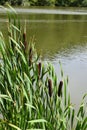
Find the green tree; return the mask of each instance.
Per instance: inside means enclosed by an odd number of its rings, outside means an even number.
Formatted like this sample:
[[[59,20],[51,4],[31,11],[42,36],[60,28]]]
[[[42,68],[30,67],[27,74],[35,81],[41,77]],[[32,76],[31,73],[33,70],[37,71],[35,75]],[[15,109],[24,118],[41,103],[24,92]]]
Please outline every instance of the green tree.
[[[12,6],[16,5],[17,1],[18,0],[12,0],[10,1],[11,5],[14,5]]]
[[[37,5],[40,6],[46,6],[44,5],[48,6],[52,3],[51,2],[50,0],[42,0],[44,1],[40,0],[37,0]]]
[[[82,6],[87,7],[87,0],[83,0],[82,5]]]
[[[68,6],[70,4],[70,0],[56,0],[55,3],[56,6]]]
[[[23,3],[23,0],[17,0],[17,4],[20,5]]]
[[[21,5],[23,1],[24,0],[10,0],[11,5],[14,5],[12,6],[17,5]]]
[[[38,6],[87,6],[87,0],[0,0],[0,4],[3,5],[7,2],[8,2],[12,5],[14,6],[17,5],[22,5],[24,3],[28,3],[25,5]]]
[[[8,2],[12,5],[21,5],[23,2],[23,0],[0,0],[0,4],[3,5],[7,2]]]
[[[34,7],[37,3],[37,0],[28,0],[30,5],[33,6],[34,4]]]
[[[81,6],[83,1],[84,0],[70,0],[70,6]]]
[[[9,0],[0,0],[0,4],[3,5]]]

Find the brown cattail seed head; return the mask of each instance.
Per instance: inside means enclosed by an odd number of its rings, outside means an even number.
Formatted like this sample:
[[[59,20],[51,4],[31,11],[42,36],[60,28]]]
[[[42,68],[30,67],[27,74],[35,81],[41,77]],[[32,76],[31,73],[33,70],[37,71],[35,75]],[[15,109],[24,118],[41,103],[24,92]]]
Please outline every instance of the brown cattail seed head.
[[[38,76],[40,79],[41,69],[41,61],[38,65]]]
[[[23,33],[23,42],[25,50],[27,49],[27,45],[26,38],[26,33]]]
[[[62,91],[63,81],[60,81],[58,91],[58,96],[60,97],[62,93]]]
[[[48,83],[49,95],[51,98],[52,94],[52,80],[50,79],[48,79]]]
[[[23,42],[27,41],[26,40],[26,33],[23,33]]]
[[[32,48],[30,46],[29,55],[29,65],[31,65],[32,61]]]

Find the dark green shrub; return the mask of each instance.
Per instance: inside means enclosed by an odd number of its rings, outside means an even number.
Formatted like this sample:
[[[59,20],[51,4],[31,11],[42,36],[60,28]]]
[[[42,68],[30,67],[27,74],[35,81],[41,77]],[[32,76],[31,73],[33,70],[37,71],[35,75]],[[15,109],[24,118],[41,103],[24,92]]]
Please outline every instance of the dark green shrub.
[[[87,0],[83,0],[82,5],[82,6],[86,7],[87,5]]]

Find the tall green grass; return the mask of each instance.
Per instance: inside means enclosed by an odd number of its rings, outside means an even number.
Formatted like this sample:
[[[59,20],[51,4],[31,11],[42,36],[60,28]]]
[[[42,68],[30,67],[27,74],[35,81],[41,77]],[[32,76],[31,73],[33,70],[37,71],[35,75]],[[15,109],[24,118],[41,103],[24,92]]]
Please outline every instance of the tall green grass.
[[[15,130],[13,129],[22,130],[40,130],[44,129],[49,130],[86,130],[87,128],[87,111],[86,109],[87,101],[84,102],[85,99],[87,95],[85,94],[83,98],[79,109],[77,114],[76,114],[74,106],[71,102],[69,90],[68,85],[68,78],[64,77],[63,71],[61,68],[61,80],[60,82],[55,72],[54,67],[49,63],[45,64],[40,58],[36,51],[34,46],[35,46],[34,40],[27,42],[26,34],[26,30],[24,27],[24,30],[23,35],[21,30],[20,21],[17,17],[17,15],[14,9],[10,7],[11,11],[10,13],[6,8],[8,15],[8,38],[7,42],[4,38],[2,33],[0,31],[0,53],[1,55],[0,60],[1,58],[0,67],[0,115],[1,113],[0,120],[0,129],[3,130]]]

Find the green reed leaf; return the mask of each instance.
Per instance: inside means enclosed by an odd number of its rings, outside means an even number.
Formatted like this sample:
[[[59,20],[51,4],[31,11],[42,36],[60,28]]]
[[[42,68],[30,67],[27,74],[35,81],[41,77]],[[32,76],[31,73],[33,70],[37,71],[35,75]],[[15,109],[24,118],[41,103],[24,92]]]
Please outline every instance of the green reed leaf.
[[[67,103],[67,89],[66,86],[67,88],[66,84],[66,80],[64,80],[64,103],[66,107]]]
[[[82,125],[82,129],[85,130],[87,129],[87,116],[83,121]]]
[[[33,128],[29,129],[26,130],[44,130],[46,129],[42,129]]]
[[[7,3],[6,4],[9,8],[12,13],[13,11],[13,14],[17,14],[16,10],[11,6]],[[7,8],[6,7],[6,9],[7,9]],[[8,9],[8,11],[9,11],[9,10]]]
[[[28,121],[28,123],[38,123],[43,122],[47,123],[47,121],[43,119],[38,119],[34,120]]]
[[[75,116],[75,110],[73,108],[72,112],[71,121],[71,126],[73,129],[73,125]]]
[[[30,104],[26,103],[24,104],[28,107],[30,107],[36,110],[36,108]]]
[[[12,24],[13,29],[14,29],[19,32],[21,32],[18,28],[17,26],[16,28],[16,26]]]
[[[22,59],[25,64],[27,63],[25,57],[21,51],[21,50],[16,47],[15,48],[20,55]]]
[[[13,44],[14,42],[15,46],[21,49],[20,45],[11,37],[9,37]]]
[[[0,94],[0,100],[3,99],[10,101],[12,101],[9,96],[8,96],[4,94]]]
[[[21,130],[21,129],[13,124],[9,123],[7,123],[8,125],[17,130]]]

